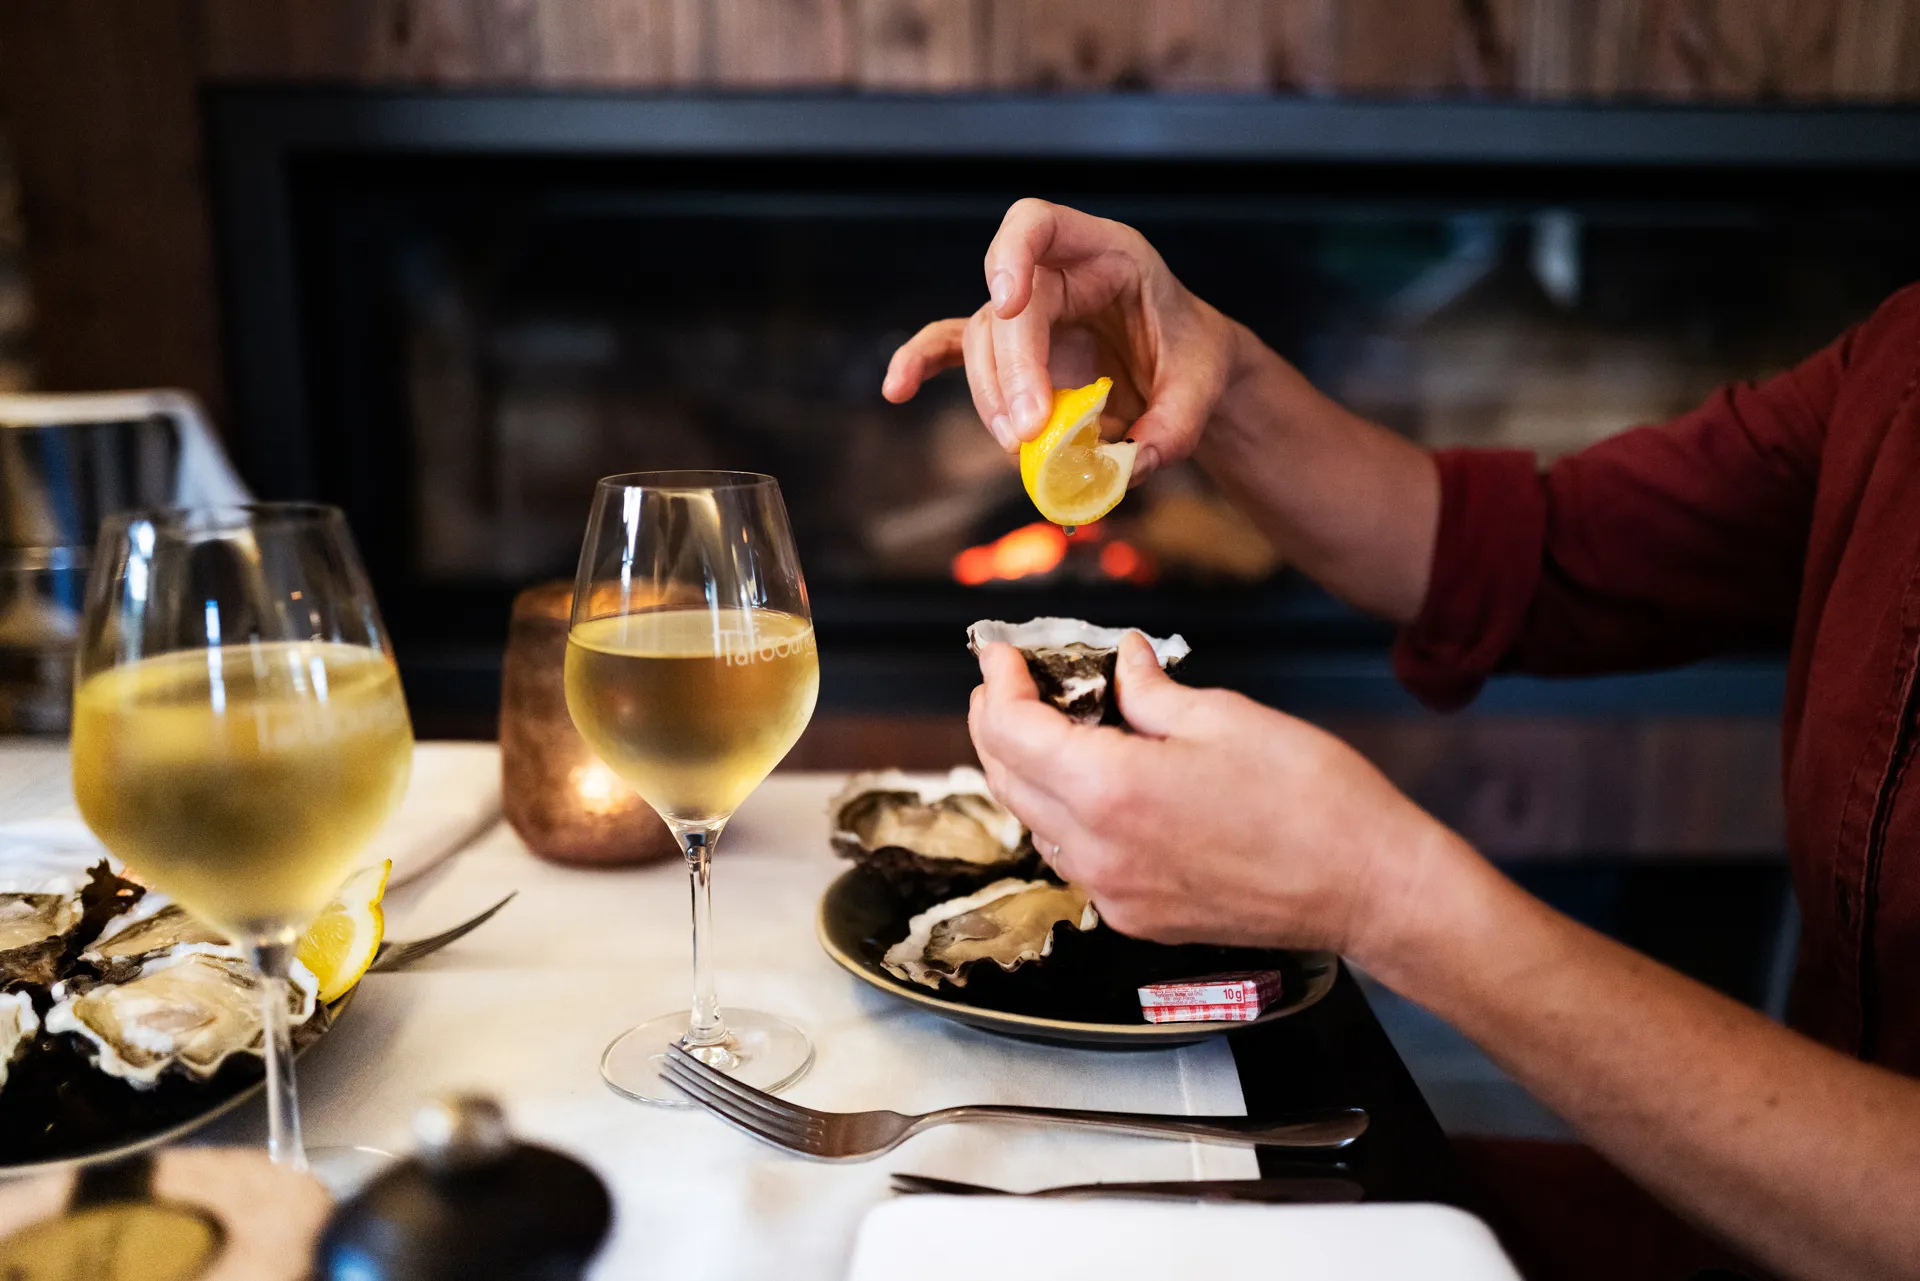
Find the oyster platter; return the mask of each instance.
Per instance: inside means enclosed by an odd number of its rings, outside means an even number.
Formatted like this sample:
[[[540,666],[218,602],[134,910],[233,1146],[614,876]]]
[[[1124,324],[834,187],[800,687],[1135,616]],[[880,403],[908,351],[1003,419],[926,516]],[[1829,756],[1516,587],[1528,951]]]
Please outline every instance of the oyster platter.
[[[204,1121],[252,1092],[264,1075],[258,983],[240,951],[176,905],[124,875],[116,862],[103,858],[59,867],[9,865],[0,892],[0,1172],[115,1153],[164,1139]],[[289,989],[295,1049],[319,1039],[351,998],[351,991],[323,1004],[314,973],[295,961]]]
[[[1332,986],[1338,965],[1332,954],[1166,945],[1129,938],[1103,924],[1090,897],[1049,868],[1019,819],[993,797],[980,771],[962,766],[942,776],[883,771],[854,775],[830,804],[831,845],[853,864],[826,890],[816,922],[821,943],[836,962],[871,985],[963,1023],[1033,1039],[1110,1045],[1179,1044],[1285,1016],[1314,1004]],[[1110,691],[1122,629],[1100,628],[1075,620],[1044,618],[1021,624],[982,621],[969,629],[969,648],[1004,640],[1021,650],[1043,698],[1080,724],[1119,724]],[[1143,1012],[1141,988],[1245,972],[1277,976],[1279,998],[1252,1019],[1151,1023]],[[1163,667],[1172,670],[1190,652],[1183,639],[1148,639]]]

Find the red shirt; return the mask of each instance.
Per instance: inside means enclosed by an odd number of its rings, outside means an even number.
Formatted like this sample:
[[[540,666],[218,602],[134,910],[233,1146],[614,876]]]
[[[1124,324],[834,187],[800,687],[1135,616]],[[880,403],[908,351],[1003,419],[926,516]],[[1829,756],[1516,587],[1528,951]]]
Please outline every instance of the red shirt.
[[[1792,644],[1782,732],[1787,838],[1804,924],[1793,1008],[1795,1026],[1845,1052],[1920,1075],[1920,779],[1910,778],[1920,718],[1920,461],[1920,285],[1896,293],[1870,318],[1800,365],[1763,383],[1726,386],[1699,408],[1668,423],[1634,429],[1558,461],[1543,473],[1526,452],[1461,450],[1441,453],[1442,512],[1427,601],[1395,651],[1400,679],[1430,705],[1448,709],[1469,702],[1490,672],[1577,674],[1663,667],[1785,638]]]

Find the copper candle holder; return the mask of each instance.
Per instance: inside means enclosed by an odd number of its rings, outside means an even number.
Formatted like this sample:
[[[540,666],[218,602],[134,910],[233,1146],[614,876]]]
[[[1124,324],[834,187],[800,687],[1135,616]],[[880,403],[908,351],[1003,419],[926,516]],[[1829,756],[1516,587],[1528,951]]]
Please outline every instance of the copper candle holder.
[[[579,735],[566,708],[563,678],[573,585],[558,581],[526,589],[515,599],[504,664],[499,732],[502,756],[504,817],[534,853],[552,861],[574,864],[611,865],[651,862],[680,854],[678,843],[655,811],[612,772]]]

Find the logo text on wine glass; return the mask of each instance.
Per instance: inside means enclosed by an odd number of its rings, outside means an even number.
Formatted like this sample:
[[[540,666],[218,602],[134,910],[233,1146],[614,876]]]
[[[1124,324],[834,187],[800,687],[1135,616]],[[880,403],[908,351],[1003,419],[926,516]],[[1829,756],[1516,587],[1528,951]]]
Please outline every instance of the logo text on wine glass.
[[[735,629],[727,629],[716,633],[720,654],[729,668],[794,657],[811,651],[814,643],[811,629],[789,636],[771,636]]]

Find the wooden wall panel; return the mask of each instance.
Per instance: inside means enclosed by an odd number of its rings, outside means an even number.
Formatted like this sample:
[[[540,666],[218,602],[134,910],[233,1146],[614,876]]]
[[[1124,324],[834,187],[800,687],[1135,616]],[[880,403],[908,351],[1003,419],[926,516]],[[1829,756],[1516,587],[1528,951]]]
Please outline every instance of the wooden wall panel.
[[[1155,0],[1147,6],[1142,36],[1146,79],[1153,87],[1174,90],[1262,90],[1268,82],[1266,19],[1267,0]]]
[[[989,83],[995,87],[1050,89],[1138,89],[1147,86],[1145,62],[1145,10],[1155,0],[989,0]]]
[[[975,87],[986,81],[986,0],[857,0],[854,13],[855,77],[865,87],[893,90],[955,90]]]
[[[1920,97],[1920,0],[1837,0],[1835,11],[1833,90],[1837,97],[1869,101]]]
[[[366,83],[481,84],[638,87],[710,80],[706,0],[281,0],[197,0],[202,72],[213,79],[345,80]]]
[[[1688,100],[1821,99],[1832,94],[1838,11],[1834,5],[1803,0],[1650,0],[1647,13],[1648,58],[1646,88],[1659,96]]]
[[[1544,99],[1605,97],[1636,92],[1643,82],[1643,50],[1646,40],[1642,0],[1527,0],[1520,14],[1515,89],[1519,96]]]
[[[1526,0],[1461,0],[1454,33],[1455,65],[1460,88],[1476,94],[1505,96],[1512,93],[1516,79],[1518,44]]]
[[[1456,7],[1448,0],[1345,0],[1337,8],[1335,84],[1340,90],[1361,95],[1429,94],[1454,87],[1457,81],[1455,55]]]
[[[729,0],[711,5],[706,12],[711,34],[713,79],[728,87],[827,86],[850,82],[853,68],[850,11],[851,0]]]
[[[1267,0],[1265,20],[1269,84],[1277,91],[1322,94],[1333,92],[1338,80],[1338,16],[1340,0]]]
[[[36,310],[34,345],[39,381],[49,389],[97,389],[159,385],[183,386],[202,396],[217,412],[222,399],[213,255],[201,152],[190,0],[12,0],[0,6],[0,111],[9,129],[27,229],[28,269]]]

